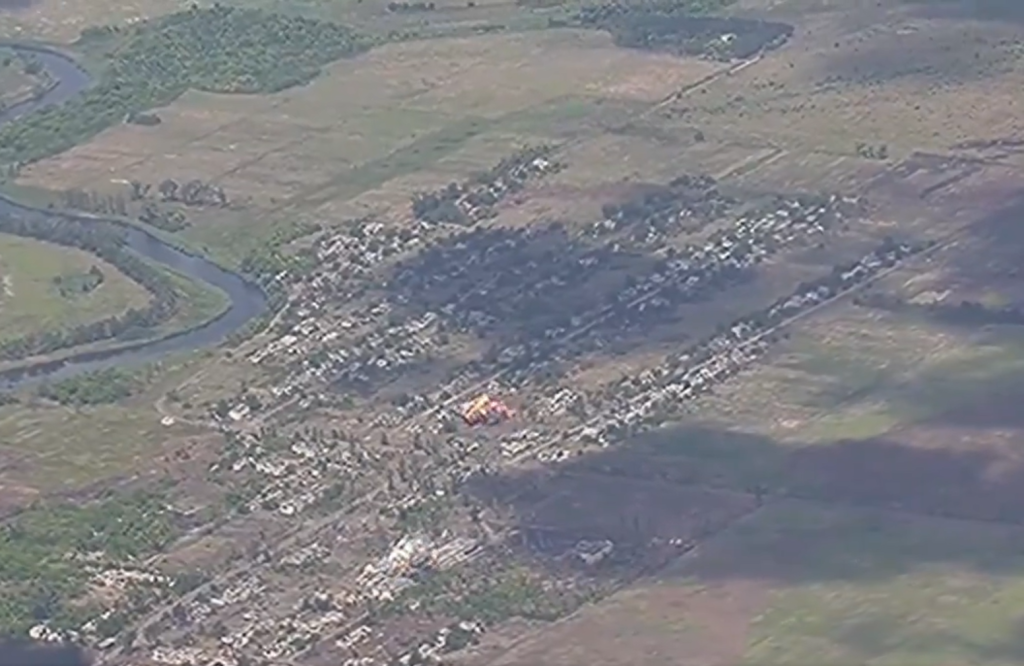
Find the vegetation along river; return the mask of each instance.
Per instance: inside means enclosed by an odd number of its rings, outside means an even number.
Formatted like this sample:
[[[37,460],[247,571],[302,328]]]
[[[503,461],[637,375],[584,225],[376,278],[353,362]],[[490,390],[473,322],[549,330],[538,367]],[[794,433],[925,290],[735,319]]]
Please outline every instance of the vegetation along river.
[[[229,307],[217,317],[200,325],[156,339],[141,341],[117,348],[73,354],[58,361],[37,363],[21,368],[0,372],[0,387],[9,388],[31,381],[64,379],[75,374],[118,366],[131,366],[159,360],[172,354],[216,345],[249,322],[264,313],[267,307],[267,296],[256,285],[202,257],[181,251],[140,228],[117,220],[102,220],[98,217],[74,215],[75,219],[115,224],[124,230],[126,245],[139,255],[188,277],[220,290],[230,299]],[[8,48],[33,54],[57,83],[42,97],[13,106],[0,114],[0,125],[50,106],[59,104],[82,92],[90,83],[90,76],[67,55],[36,45],[4,44]],[[0,215],[36,214],[63,215],[50,211],[39,211],[0,195]]]

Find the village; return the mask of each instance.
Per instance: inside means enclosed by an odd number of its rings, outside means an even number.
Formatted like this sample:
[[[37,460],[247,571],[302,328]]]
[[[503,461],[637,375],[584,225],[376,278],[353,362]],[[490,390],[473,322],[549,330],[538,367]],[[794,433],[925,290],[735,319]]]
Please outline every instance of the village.
[[[962,0],[808,4],[791,0],[659,0],[650,3],[436,2],[81,5],[35,0],[0,8],[9,41],[0,49],[2,356],[0,396],[0,654],[67,654],[74,666],[598,666],[847,663],[985,663],[1022,660],[1020,582],[1024,422],[1020,422],[1022,292],[1019,173],[1024,152],[1013,112],[1024,17],[1016,3]]]
[[[730,321],[720,320],[658,361],[599,384],[575,384],[566,369],[614,346],[619,338],[647,334],[675,321],[676,308],[698,306],[719,291],[755,283],[755,272],[777,254],[830,243],[859,218],[865,202],[833,194],[764,197],[748,202],[720,192],[711,178],[687,176],[625,204],[604,207],[606,219],[576,232],[559,222],[515,232],[481,223],[487,216],[468,215],[472,229],[420,219],[396,231],[375,220],[354,220],[347,232],[320,236],[314,243],[316,266],[304,275],[282,276],[293,298],[267,342],[249,352],[244,362],[266,370],[267,385],[249,385],[243,395],[205,407],[229,443],[208,474],[234,490],[234,523],[260,535],[240,564],[184,595],[162,592],[138,631],[109,649],[169,665],[291,663],[325,651],[344,666],[439,663],[449,650],[480,639],[494,622],[476,612],[438,616],[415,631],[378,626],[418,612],[417,590],[476,565],[495,572],[529,558],[577,562],[536,589],[558,590],[557,600],[588,598],[652,557],[666,558],[692,545],[692,534],[626,535],[617,530],[525,538],[526,550],[507,549],[519,530],[509,509],[472,493],[475,485],[526,465],[552,468],[593,450],[606,449],[680,417],[691,403],[768,352],[786,323],[859,287],[930,246],[931,242],[877,238],[818,277]],[[589,300],[566,297],[630,255],[626,246],[654,251],[658,259],[642,275],[629,274]],[[423,370],[455,349],[466,353],[469,361]],[[542,307],[555,293],[563,304],[556,313]],[[531,155],[529,178],[541,177],[543,170]],[[620,564],[603,574],[608,557]]]
[[[683,417],[699,398],[769,353],[786,324],[853,291],[936,244],[934,240],[878,236],[859,223],[870,202],[836,193],[768,194],[726,190],[707,175],[684,175],[601,206],[602,219],[580,224],[554,220],[516,229],[500,225],[499,205],[509,193],[522,193],[561,167],[547,149],[524,149],[476,180],[413,197],[408,218],[398,225],[369,217],[317,233],[304,251],[304,266],[274,276],[289,298],[270,328],[237,359],[262,377],[235,395],[177,407],[182,418],[213,424],[227,444],[205,473],[209,482],[226,489],[229,512],[219,523],[240,538],[227,568],[184,589],[154,566],[97,573],[103,586],[136,600],[132,612],[145,618],[124,633],[97,633],[95,625],[117,619],[98,617],[71,636],[107,654],[179,666],[203,663],[236,666],[324,659],[347,666],[444,663],[445,654],[481,640],[495,624],[528,608],[570,608],[689,548],[710,528],[702,517],[648,533],[635,516],[581,529],[529,525],[511,497],[544,496],[535,480],[497,501],[487,487],[528,469],[557,470],[582,456],[617,446]],[[783,254],[818,251],[828,258],[808,279],[783,281],[789,292],[766,293],[732,316],[692,317],[724,291],[754,290]],[[593,380],[579,381],[579,374],[668,329],[676,341],[666,353]],[[442,584],[451,606],[429,612],[425,596]],[[67,637],[42,622],[32,634],[43,641]],[[481,577],[498,589],[519,586],[512,597],[478,588]]]

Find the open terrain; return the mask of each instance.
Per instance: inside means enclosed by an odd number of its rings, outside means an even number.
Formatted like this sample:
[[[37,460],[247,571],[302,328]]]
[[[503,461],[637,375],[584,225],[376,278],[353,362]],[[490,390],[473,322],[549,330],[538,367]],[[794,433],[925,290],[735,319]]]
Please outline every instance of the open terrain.
[[[521,145],[600,133],[604,124],[721,69],[718,65],[618,49],[601,33],[558,30],[471,38],[455,38],[387,45],[358,58],[334,64],[309,86],[257,98],[190,92],[157,113],[163,121],[158,127],[122,125],[81,146],[25,169],[18,183],[53,190],[117,191],[117,181],[136,180],[148,183],[196,178],[222,186],[234,207],[197,213],[181,236],[198,247],[236,262],[271,235],[274,225],[286,217],[303,222],[325,222],[402,209],[411,191],[439,187],[483,169]]]
[[[454,8],[399,3],[311,11],[390,39],[371,48],[345,29],[255,13],[185,14],[177,40],[195,40],[213,65],[203,69],[181,48],[158,95],[139,83],[170,24],[141,24],[135,36],[154,51],[116,51],[125,115],[75,127],[86,140],[49,153],[27,139],[38,126],[12,131],[33,155],[17,179],[60,205],[132,217],[261,281],[277,305],[266,327],[210,352],[139,372],[86,375],[11,394],[0,409],[0,494],[13,510],[62,488],[85,506],[96,493],[132,512],[147,503],[128,492],[143,485],[161,497],[147,529],[124,535],[95,516],[92,537],[57,521],[54,540],[84,556],[68,569],[81,584],[44,593],[0,575],[16,599],[0,617],[6,627],[74,631],[108,662],[337,664],[602,665],[1008,664],[1020,662],[1022,500],[1022,310],[1019,90],[1024,22],[1007,3],[746,1],[727,6],[560,8],[543,15],[521,5]],[[223,34],[287,33],[334,52],[331,62],[262,56],[246,71],[232,58],[291,52],[273,39],[260,48]],[[460,405],[483,392],[502,399],[515,413],[493,425],[471,426]],[[504,30],[446,33],[458,12],[506,16]],[[23,563],[26,580],[45,580],[56,560]],[[391,34],[417,24],[421,39]]]
[[[868,662],[882,664],[1011,664],[1021,659],[1017,631],[1021,610],[1019,545],[1022,534],[1018,528],[927,518],[867,510],[830,508],[796,502],[780,502],[722,533],[653,577],[524,641],[491,664],[632,664],[645,659],[671,664],[843,664]]]
[[[130,308],[144,306],[150,298],[143,288],[129,279],[112,266],[83,251],[8,235],[0,235],[0,270],[4,286],[0,310],[0,339],[8,339],[53,329],[59,330],[118,314]]]

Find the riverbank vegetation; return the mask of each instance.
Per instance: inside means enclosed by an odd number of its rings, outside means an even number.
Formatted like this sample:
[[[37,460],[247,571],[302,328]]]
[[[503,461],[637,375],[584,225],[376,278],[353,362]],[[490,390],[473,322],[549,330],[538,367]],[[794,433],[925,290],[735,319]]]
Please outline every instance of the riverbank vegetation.
[[[67,379],[41,385],[38,391],[39,396],[66,406],[84,406],[116,403],[133,395],[143,384],[138,377],[131,373],[117,368],[110,368],[102,370],[84,373]]]
[[[324,64],[363,51],[370,43],[345,26],[301,17],[215,5],[209,8],[194,8],[124,29],[114,28],[90,32],[85,39],[111,38],[117,43],[106,58],[97,84],[73,99],[5,125],[0,131],[0,163],[27,163],[62,152],[134,114],[167,104],[190,88],[218,93],[272,93],[307,82],[317,75]]]

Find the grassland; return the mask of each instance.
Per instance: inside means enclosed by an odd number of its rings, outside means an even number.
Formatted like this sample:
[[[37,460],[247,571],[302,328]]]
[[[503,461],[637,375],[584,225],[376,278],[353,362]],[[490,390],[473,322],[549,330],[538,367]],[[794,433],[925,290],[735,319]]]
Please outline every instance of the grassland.
[[[150,298],[147,292],[112,266],[83,251],[8,235],[0,235],[0,271],[4,284],[0,305],[0,340],[53,329],[62,329],[95,321],[121,313],[130,308],[144,306]],[[54,282],[54,278],[84,275],[95,265],[103,275],[103,282],[90,292],[62,294]]]
[[[700,400],[675,426],[641,439],[621,453],[621,468],[642,460],[649,479],[747,490],[759,483],[781,497],[702,544],[675,566],[548,630],[530,635],[490,664],[623,665],[646,661],[683,664],[1012,664],[1024,656],[1018,634],[1022,615],[1019,492],[1024,424],[1017,414],[1024,377],[1019,326],[962,326],[918,310],[888,311],[844,301],[790,327],[768,356]],[[824,186],[866,193],[880,203],[869,218],[872,226],[939,238],[966,221],[983,220],[1017,193],[1019,154],[1011,151],[955,186],[939,187],[944,176],[923,171],[872,181],[917,151],[959,155],[953,145],[970,139],[1018,136],[1020,128],[1012,109],[1020,52],[1002,40],[1019,28],[976,18],[940,19],[923,4],[897,3],[851,11],[848,3],[773,3],[768,15],[799,25],[792,45],[597,139],[573,143],[567,151],[569,168],[548,183],[555,192],[580,192],[619,176],[652,181],[683,167],[728,175],[731,183],[754,188],[816,189]],[[963,299],[1003,305],[1020,303],[1020,239],[1013,210],[998,223],[979,224],[942,252],[887,277],[872,289],[914,303],[938,299],[954,307]],[[617,453],[600,453],[565,468],[597,471],[619,459]],[[859,143],[887,145],[890,157],[872,160],[856,152]],[[638,349],[632,371],[655,362]],[[767,3],[748,2],[745,7],[765,12]]]
[[[1024,609],[1024,563],[1019,552],[1023,534],[1019,529],[786,502],[769,507],[740,523],[642,585],[620,593],[525,642],[494,663],[507,666],[542,663],[560,666],[588,663],[611,666],[635,663],[641,656],[669,664],[881,664],[971,664],[1001,666],[1018,662],[1022,655],[1017,628]]]
[[[286,220],[338,221],[370,211],[403,214],[411,191],[436,186],[490,165],[513,147],[536,140],[559,140],[601,131],[602,122],[702,78],[721,66],[619,49],[602,33],[559,31],[436,40],[389,45],[331,67],[309,86],[268,96],[244,97],[191,92],[158,113],[164,121],[159,127],[120,126],[103,133],[93,141],[25,169],[20,183],[50,189],[110,189],[114,178],[158,182],[165,178],[198,178],[220,184],[237,206],[200,215],[181,237],[219,257],[235,261],[267,237],[274,225]]]
[[[959,408],[968,408],[996,394],[1016,393],[1024,383],[1024,372],[1019,359],[1024,338],[1015,326],[973,327],[953,324],[915,311],[887,311],[848,302],[793,328],[789,339],[778,346],[767,362],[749,370],[743,377],[703,403],[697,412],[704,419],[797,443],[828,442],[879,436],[899,425],[931,421]],[[1014,253],[1015,244],[970,239],[950,247],[926,263],[895,272],[872,291],[897,295],[910,304],[939,297],[954,307],[963,300],[984,300],[1000,303],[1017,303],[1021,287],[1018,279],[1008,279],[1002,267],[971,261],[968,257]]]
[[[141,369],[137,374],[145,389],[118,404],[76,408],[48,405],[27,397],[22,403],[5,406],[0,411],[0,462],[0,503],[5,509],[36,496],[58,492],[71,493],[100,481],[107,483],[160,472],[162,456],[188,443],[191,437],[205,434],[203,430],[182,422],[167,426],[161,424],[161,415],[153,406],[157,399],[199,368],[202,359],[193,356],[169,360],[160,368]]]
[[[77,39],[83,30],[92,27],[114,24],[124,25],[144,18],[172,12],[184,8],[188,4],[170,0],[143,0],[136,2],[106,2],[76,6],[73,10],[57,0],[36,1],[11,3],[0,15],[0,34],[9,39],[29,37],[48,41],[70,43]]]

